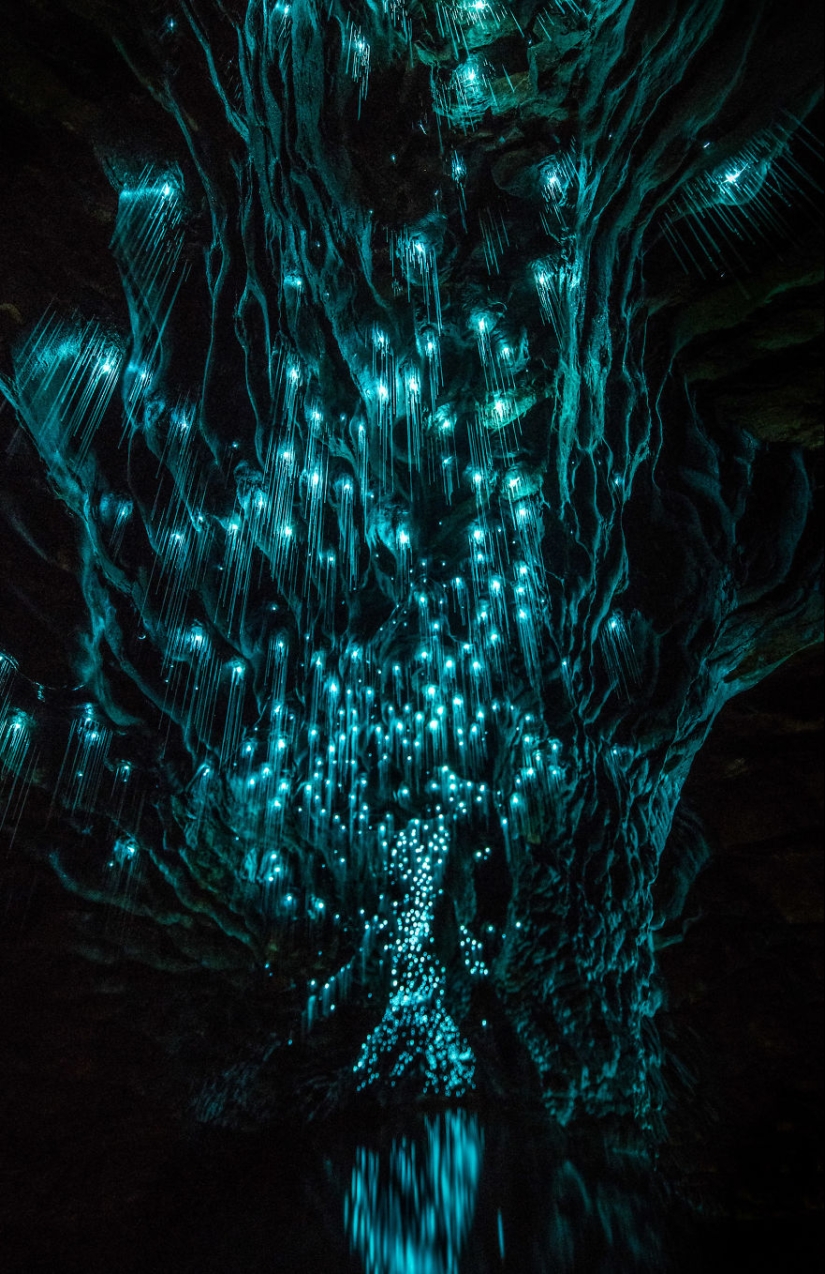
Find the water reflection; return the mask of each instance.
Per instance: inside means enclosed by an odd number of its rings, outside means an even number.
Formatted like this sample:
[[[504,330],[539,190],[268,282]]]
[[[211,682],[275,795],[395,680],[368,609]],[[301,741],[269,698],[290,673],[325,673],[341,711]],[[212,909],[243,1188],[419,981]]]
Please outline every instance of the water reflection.
[[[187,1274],[631,1274],[716,1269],[716,1247],[696,1246],[690,1227],[674,1233],[672,1207],[653,1162],[639,1151],[625,1130],[608,1137],[602,1128],[574,1133],[549,1124],[540,1114],[454,1109],[438,1113],[389,1113],[372,1123],[364,1111],[334,1127],[263,1129],[257,1134],[234,1133],[224,1125],[205,1135],[201,1123],[197,1136],[168,1155],[150,1187],[135,1183],[136,1211],[126,1229],[119,1214],[110,1231],[101,1231],[98,1213],[78,1258],[17,1263],[13,1268],[135,1274],[156,1270]]]
[[[389,1138],[386,1132],[355,1148],[348,1184],[344,1186],[344,1226],[356,1266],[368,1274],[557,1274],[663,1271],[669,1267],[660,1237],[662,1202],[649,1161],[626,1146],[607,1145],[599,1136],[578,1144],[545,1124],[483,1118],[461,1109],[421,1118]]]
[[[395,1137],[386,1151],[358,1147],[344,1210],[344,1220],[353,1248],[360,1254],[366,1274],[458,1274],[461,1249],[473,1220],[485,1141],[477,1117],[459,1109],[424,1120],[423,1136]]]

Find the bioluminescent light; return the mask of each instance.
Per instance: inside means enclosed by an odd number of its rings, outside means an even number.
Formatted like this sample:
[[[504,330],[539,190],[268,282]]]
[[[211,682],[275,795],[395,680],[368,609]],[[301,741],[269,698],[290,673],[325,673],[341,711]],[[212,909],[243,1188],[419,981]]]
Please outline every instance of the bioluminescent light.
[[[809,166],[800,161],[805,152],[817,152],[805,130],[798,130],[790,119],[782,126],[764,131],[737,153],[710,167],[684,186],[667,211],[662,231],[685,270],[695,270],[701,276],[730,270],[741,271],[747,268],[743,254],[748,244],[786,235],[788,208],[806,203],[813,209],[821,189]],[[708,141],[704,148],[709,159],[713,157],[713,147]]]
[[[788,120],[743,145],[700,137],[683,86],[697,82],[715,25],[705,14],[676,77],[672,15],[622,84],[608,81],[617,39],[636,39],[619,6],[557,0],[525,24],[496,0],[450,0],[424,9],[393,0],[353,13],[248,0],[241,18],[218,4],[173,4],[174,37],[153,18],[139,56],[122,46],[180,130],[179,159],[106,157],[119,196],[112,245],[128,308],[128,332],[54,311],[22,333],[0,388],[20,428],[10,464],[26,454],[39,491],[67,511],[77,614],[60,691],[23,676],[23,651],[0,655],[0,764],[7,821],[17,826],[32,786],[46,793],[56,868],[70,889],[143,922],[156,910],[169,960],[264,976],[277,1001],[278,1041],[310,1059],[346,1014],[369,1014],[370,1030],[342,1065],[341,1092],[454,1099],[484,1087],[501,1063],[480,1016],[488,1000],[512,1030],[518,1065],[555,1118],[619,1112],[652,1123],[661,1051],[655,1034],[654,887],[686,773],[749,649],[815,591],[799,555],[803,516],[752,517],[753,477],[769,453],[738,429],[712,440],[645,290],[648,250],[662,233],[688,263],[717,273],[761,236],[781,244],[787,206],[810,195],[804,131]],[[413,1231],[380,1196],[366,1151],[349,1205],[352,1240],[372,1269],[456,1269],[475,1177],[451,1162],[481,1156],[469,1121],[443,1125],[427,1151],[440,1191],[461,1197],[449,1236]],[[193,1103],[197,1118],[222,1120],[252,1098],[260,1055],[207,1083]],[[794,499],[807,508],[809,473],[794,459]],[[651,558],[673,586],[650,588]],[[413,1151],[396,1156],[411,1182]]]
[[[484,1152],[484,1137],[476,1117],[458,1109],[425,1121],[423,1139],[396,1138],[386,1153],[359,1146],[344,1204],[344,1221],[353,1248],[360,1254],[366,1274],[458,1274],[463,1245],[472,1224]]]
[[[359,27],[350,20],[347,27],[346,48],[346,59],[348,71],[358,87],[359,114],[363,102],[367,95],[369,81],[370,61],[370,46]]]
[[[365,1043],[355,1069],[361,1087],[366,1087],[388,1071],[390,1083],[395,1085],[411,1073],[419,1072],[423,1092],[456,1097],[473,1088],[474,1058],[445,1006],[445,972],[434,956],[432,928],[436,896],[449,848],[446,819],[440,815],[433,825],[413,820],[397,837],[390,850],[390,880],[401,896],[394,901],[394,932],[391,937],[390,1000],[381,1022]]]

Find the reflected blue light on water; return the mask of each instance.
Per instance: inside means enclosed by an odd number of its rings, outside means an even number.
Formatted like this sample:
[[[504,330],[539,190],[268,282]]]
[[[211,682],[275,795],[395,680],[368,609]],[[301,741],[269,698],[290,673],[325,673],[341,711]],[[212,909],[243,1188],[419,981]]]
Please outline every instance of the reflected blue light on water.
[[[349,1190],[344,1202],[344,1221],[352,1246],[363,1261],[365,1274],[458,1274],[461,1248],[473,1222],[485,1140],[477,1118],[459,1109],[426,1120],[424,1138],[395,1137],[388,1151],[369,1150],[362,1146],[357,1149]],[[503,1234],[499,1217],[499,1234],[503,1248]]]

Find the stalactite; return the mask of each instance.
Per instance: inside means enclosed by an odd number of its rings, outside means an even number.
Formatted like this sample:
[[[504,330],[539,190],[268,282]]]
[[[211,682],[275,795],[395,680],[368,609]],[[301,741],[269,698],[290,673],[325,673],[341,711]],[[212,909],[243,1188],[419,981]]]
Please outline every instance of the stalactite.
[[[40,775],[29,748],[39,722],[16,704],[16,665],[0,654],[0,751],[12,814],[28,783],[53,784],[53,818],[106,817],[108,783],[117,797],[98,873],[54,856],[66,885],[136,916],[158,915],[187,959],[207,929],[242,959],[270,968],[281,936],[319,952],[289,1004],[310,1042],[342,1007],[357,1004],[373,1021],[347,1078],[351,1089],[464,1096],[494,1067],[479,1019],[478,982],[509,1017],[547,1109],[564,1123],[581,1111],[654,1121],[659,1060],[652,890],[685,775],[743,661],[778,617],[807,616],[817,564],[803,556],[811,479],[800,464],[781,524],[784,548],[757,615],[746,600],[761,568],[751,472],[736,495],[665,336],[649,353],[644,254],[662,236],[689,262],[715,269],[731,249],[744,262],[750,235],[781,235],[785,206],[812,187],[792,148],[810,142],[788,117],[720,160],[697,141],[690,81],[712,48],[722,1],[702,0],[656,16],[657,38],[640,42],[638,5],[559,2],[536,15],[500,4],[366,5],[354,16],[337,5],[188,5],[174,5],[177,66],[149,30],[117,37],[131,69],[165,106],[182,134],[181,155],[133,171],[122,156],[107,165],[119,193],[113,247],[129,308],[130,334],[111,335],[93,320],[44,318],[20,341],[6,394],[57,496],[74,512],[85,551],[83,696]],[[639,526],[664,527],[667,482],[683,502],[686,577],[707,579],[688,625],[675,600],[645,604]],[[543,57],[563,86],[562,49],[576,58],[578,107],[555,133],[544,114]],[[501,921],[482,927],[455,882],[481,894],[491,861],[498,863]],[[374,1170],[365,1160],[353,1190],[352,1231],[359,1243]],[[107,672],[109,652],[145,709],[141,731]],[[188,249],[199,207],[212,236],[203,257]],[[736,96],[735,77],[719,76],[713,110]],[[162,838],[140,821],[147,801],[156,812]],[[540,146],[519,128],[531,110]]]

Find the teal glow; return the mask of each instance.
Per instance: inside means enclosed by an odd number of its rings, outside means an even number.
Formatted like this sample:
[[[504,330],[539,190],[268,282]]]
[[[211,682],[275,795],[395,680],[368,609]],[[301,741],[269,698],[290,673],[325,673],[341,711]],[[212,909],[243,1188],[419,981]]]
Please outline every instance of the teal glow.
[[[483,1135],[476,1117],[458,1109],[426,1121],[424,1138],[414,1141],[404,1137],[395,1140],[385,1154],[359,1147],[344,1208],[345,1225],[352,1245],[362,1258],[365,1274],[458,1274],[462,1247],[472,1224],[484,1149]]]
[[[759,626],[741,611],[751,556],[739,538],[759,461],[753,440],[739,437],[734,492],[674,358],[651,362],[643,263],[663,235],[690,266],[715,272],[756,232],[781,234],[781,204],[806,187],[783,124],[719,152],[686,116],[664,123],[638,86],[686,83],[701,71],[710,29],[697,23],[687,71],[675,36],[654,40],[615,103],[615,132],[602,128],[613,39],[625,31],[625,6],[557,0],[522,29],[513,11],[492,0],[411,6],[392,0],[360,10],[247,0],[241,21],[222,5],[179,5],[158,46],[146,35],[182,158],[132,168],[120,157],[113,250],[128,310],[128,333],[52,312],[23,333],[13,352],[14,376],[0,381],[50,498],[66,510],[76,538],[77,632],[66,635],[64,694],[33,684],[0,654],[0,762],[13,819],[33,783],[92,848],[58,869],[71,888],[132,913],[162,905],[164,939],[185,968],[213,959],[235,973],[271,977],[279,1031],[316,1057],[347,1013],[362,1032],[338,1062],[347,1095],[458,1097],[483,1088],[496,1065],[493,1003],[547,1111],[564,1123],[580,1112],[654,1118],[661,1051],[651,1022],[661,1001],[654,968],[655,885],[683,782]],[[689,634],[668,588],[648,589],[650,539],[667,530],[667,464],[683,478],[667,414],[675,392],[700,468],[685,479],[685,572],[699,580]],[[575,64],[583,114],[545,114],[555,83]],[[179,102],[171,46],[198,90]],[[790,461],[799,508],[811,493],[802,461]],[[637,146],[640,118],[650,107],[655,153]],[[789,563],[804,532],[802,515],[789,532]],[[411,66],[412,98],[394,92]]]

